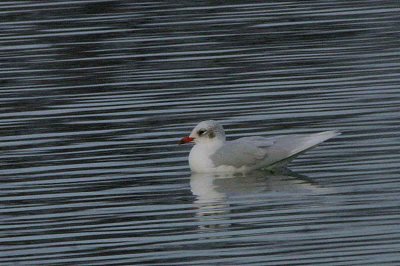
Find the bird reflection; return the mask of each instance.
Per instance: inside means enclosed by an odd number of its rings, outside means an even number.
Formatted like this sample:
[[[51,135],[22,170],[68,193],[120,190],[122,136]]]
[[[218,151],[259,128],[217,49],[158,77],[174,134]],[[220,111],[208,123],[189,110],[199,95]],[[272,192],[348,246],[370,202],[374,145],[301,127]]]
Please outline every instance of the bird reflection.
[[[261,194],[265,198],[268,193],[291,194],[310,194],[326,191],[315,182],[311,180],[307,177],[293,172],[287,169],[281,169],[277,172],[255,171],[243,174],[215,173],[192,173],[190,180],[191,191],[195,197],[194,203],[196,210],[196,216],[199,222],[199,229],[209,231],[219,230],[229,227],[231,224],[230,216],[235,205],[240,205],[240,202],[246,202],[259,199]]]

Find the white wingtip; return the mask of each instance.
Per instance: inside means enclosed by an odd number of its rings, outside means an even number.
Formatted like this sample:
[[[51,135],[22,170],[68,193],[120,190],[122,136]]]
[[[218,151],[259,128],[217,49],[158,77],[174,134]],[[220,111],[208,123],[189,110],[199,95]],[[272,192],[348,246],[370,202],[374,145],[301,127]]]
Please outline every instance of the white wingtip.
[[[302,152],[311,148],[325,141],[341,134],[339,131],[333,130],[335,131],[326,131],[318,133],[315,133],[310,135],[304,139],[303,140],[302,144],[298,146],[294,149],[292,151],[292,155]]]
[[[339,135],[342,133],[336,130],[332,130],[334,131],[326,131],[319,133],[318,133],[314,135],[319,135],[321,138],[321,142],[329,139]]]

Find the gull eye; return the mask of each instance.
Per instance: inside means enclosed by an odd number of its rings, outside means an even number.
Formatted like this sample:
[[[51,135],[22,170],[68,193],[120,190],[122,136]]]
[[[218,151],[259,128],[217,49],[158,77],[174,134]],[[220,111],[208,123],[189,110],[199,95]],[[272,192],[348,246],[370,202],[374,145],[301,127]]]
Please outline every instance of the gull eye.
[[[200,129],[198,132],[199,137],[200,136],[203,135],[208,131],[204,129]]]

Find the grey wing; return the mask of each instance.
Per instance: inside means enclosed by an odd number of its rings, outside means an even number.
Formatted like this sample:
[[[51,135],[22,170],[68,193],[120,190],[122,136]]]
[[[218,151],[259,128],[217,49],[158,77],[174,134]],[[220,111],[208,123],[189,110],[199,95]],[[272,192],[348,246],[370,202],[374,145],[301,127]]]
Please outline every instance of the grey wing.
[[[339,132],[335,131],[327,131],[323,132],[310,134],[292,135],[283,136],[279,137],[273,139],[274,143],[267,151],[268,156],[266,156],[264,161],[258,167],[270,167],[281,166],[285,165],[299,155],[321,143],[340,134]]]
[[[230,165],[238,168],[244,166],[255,168],[274,166],[288,163],[290,161],[300,154],[327,140],[340,134],[339,132],[333,131],[327,131],[318,133],[299,135],[291,135],[274,138],[254,137],[247,137],[238,139],[234,141],[228,142],[221,148],[214,153],[211,158],[217,167],[221,165]]]
[[[265,160],[268,155],[268,148],[274,144],[274,140],[266,138],[260,137],[247,137],[227,142],[211,156],[211,158],[216,167],[223,165],[227,165],[232,166],[239,168],[243,166],[249,167],[253,167],[261,162]]]

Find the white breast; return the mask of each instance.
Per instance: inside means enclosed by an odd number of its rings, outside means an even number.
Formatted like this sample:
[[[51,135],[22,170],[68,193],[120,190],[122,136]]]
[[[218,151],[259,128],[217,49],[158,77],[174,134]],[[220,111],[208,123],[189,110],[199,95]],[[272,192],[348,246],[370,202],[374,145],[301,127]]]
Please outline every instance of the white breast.
[[[191,151],[189,155],[189,164],[192,172],[208,172],[212,171],[215,167],[213,163],[209,157],[210,153],[210,152],[205,145],[195,145],[191,150]]]

